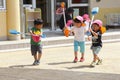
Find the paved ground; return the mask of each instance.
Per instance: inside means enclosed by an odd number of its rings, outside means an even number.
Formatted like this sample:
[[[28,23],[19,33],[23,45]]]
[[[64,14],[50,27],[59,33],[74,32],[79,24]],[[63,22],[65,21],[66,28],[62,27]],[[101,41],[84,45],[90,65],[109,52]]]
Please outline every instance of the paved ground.
[[[33,58],[30,54],[30,51],[28,50],[22,51],[10,52],[0,53],[0,80],[84,80],[120,80],[120,52],[119,50],[120,42],[116,42],[118,43],[105,43],[101,51],[99,56],[103,59],[103,64],[95,67],[93,68],[89,66],[92,60],[92,54],[90,49],[90,45],[87,45],[86,48],[86,58],[85,62],[81,63],[81,62],[76,63],[72,63],[73,59],[73,48],[72,46],[66,47],[51,48],[43,49],[43,53],[44,52],[42,57],[41,64],[38,66],[32,66]]]
[[[0,69],[1,74],[0,75],[0,80],[120,80],[120,75],[118,74],[98,73],[81,72],[68,71],[56,70],[51,70],[35,69],[18,69],[20,68],[16,69],[17,68],[11,69],[12,68],[8,69],[4,68],[2,69]]]

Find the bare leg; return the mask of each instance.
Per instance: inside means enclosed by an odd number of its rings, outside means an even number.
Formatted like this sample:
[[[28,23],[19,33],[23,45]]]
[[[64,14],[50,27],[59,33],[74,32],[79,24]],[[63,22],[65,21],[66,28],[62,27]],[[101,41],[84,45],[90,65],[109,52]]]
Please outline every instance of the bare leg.
[[[80,63],[81,62],[85,61],[84,60],[84,53],[81,53]]]
[[[37,63],[37,54],[34,55],[34,60],[35,60],[33,64],[33,65],[37,65],[36,61]]]
[[[97,62],[95,61],[100,60],[98,56],[96,54],[92,54],[94,55],[94,60],[92,61]]]
[[[84,58],[84,53],[81,53],[81,58]]]
[[[74,57],[74,62],[75,64],[78,60],[77,56],[79,55],[77,55],[78,53],[76,50],[74,53],[75,59]]]
[[[37,54],[34,55],[34,60],[37,61]]]
[[[93,61],[90,65],[91,67],[95,67],[97,58],[97,55],[95,54],[93,54]]]
[[[43,53],[38,53],[38,59],[36,60],[40,61],[42,54]]]
[[[78,52],[76,50],[74,53],[75,58],[77,58]]]

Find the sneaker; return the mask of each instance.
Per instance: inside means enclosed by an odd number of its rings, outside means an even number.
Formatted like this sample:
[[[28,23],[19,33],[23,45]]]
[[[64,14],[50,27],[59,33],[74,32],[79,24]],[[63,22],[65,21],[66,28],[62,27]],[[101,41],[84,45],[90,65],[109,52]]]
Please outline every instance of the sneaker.
[[[84,62],[85,59],[84,58],[80,58],[80,62]]]
[[[95,64],[98,65],[102,64],[102,59],[98,60],[99,61]]]
[[[37,65],[37,61],[35,61],[34,60],[33,65]]]
[[[38,61],[37,59],[37,65],[41,64],[40,63],[39,59]]]
[[[93,61],[90,65],[91,67],[95,67],[96,64],[97,63]]]
[[[75,58],[73,62],[76,63],[78,60],[78,58]]]

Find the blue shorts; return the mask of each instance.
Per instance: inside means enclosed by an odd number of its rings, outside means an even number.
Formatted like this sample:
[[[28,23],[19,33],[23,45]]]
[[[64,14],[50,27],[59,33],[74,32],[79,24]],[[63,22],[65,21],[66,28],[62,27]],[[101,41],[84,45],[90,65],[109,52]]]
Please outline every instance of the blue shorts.
[[[93,54],[98,54],[100,52],[101,48],[101,46],[92,47],[94,46],[91,47]]]
[[[74,43],[74,51],[77,52],[78,51],[78,47],[80,47],[80,52],[83,53],[85,52],[85,42],[84,41],[80,42],[75,40]]]

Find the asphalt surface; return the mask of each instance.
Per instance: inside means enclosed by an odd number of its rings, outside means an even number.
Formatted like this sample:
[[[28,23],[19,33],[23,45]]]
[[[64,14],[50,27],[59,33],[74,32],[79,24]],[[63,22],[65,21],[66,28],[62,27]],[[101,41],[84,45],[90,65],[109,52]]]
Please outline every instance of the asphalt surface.
[[[11,68],[1,68],[0,71],[0,80],[120,80],[120,74],[113,74],[97,73],[81,72],[68,71],[56,70],[51,70],[35,69],[27,69]]]

